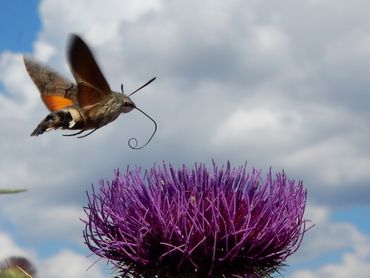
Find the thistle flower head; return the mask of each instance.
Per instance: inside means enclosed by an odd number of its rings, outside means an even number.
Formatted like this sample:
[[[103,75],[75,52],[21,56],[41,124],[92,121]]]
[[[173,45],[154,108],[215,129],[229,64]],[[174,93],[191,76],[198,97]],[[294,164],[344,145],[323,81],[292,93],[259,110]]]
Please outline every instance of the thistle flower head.
[[[92,189],[92,193],[88,194],[88,204],[85,209],[86,213],[84,236],[85,242],[90,250],[98,256],[108,259],[124,273],[133,275],[125,277],[191,277],[267,277],[283,265],[287,257],[296,251],[300,244],[306,229],[303,217],[306,200],[306,193],[301,182],[288,179],[284,172],[274,175],[269,171],[264,179],[258,170],[247,171],[246,165],[233,169],[229,163],[225,166],[219,167],[214,163],[210,169],[205,164],[195,165],[191,170],[185,166],[177,170],[168,163],[161,166],[155,166],[144,172],[139,168],[128,170],[123,174],[116,170],[116,178],[111,182],[101,181],[99,190]]]

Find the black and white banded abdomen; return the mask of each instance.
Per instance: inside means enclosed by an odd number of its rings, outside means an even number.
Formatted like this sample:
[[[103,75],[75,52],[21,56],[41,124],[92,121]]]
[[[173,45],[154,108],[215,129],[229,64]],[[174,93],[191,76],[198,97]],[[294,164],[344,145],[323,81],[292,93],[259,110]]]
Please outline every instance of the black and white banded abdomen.
[[[47,131],[58,129],[69,129],[73,130],[85,128],[86,122],[79,108],[75,106],[70,106],[63,109],[49,113],[47,117],[40,122],[40,123],[32,133],[31,136],[36,136],[41,134]]]

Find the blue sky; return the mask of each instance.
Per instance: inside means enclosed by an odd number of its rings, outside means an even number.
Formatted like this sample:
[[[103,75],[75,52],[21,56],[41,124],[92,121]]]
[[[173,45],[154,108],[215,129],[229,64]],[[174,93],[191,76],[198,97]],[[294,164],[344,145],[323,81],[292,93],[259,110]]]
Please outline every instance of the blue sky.
[[[234,164],[240,164],[247,160],[249,165],[267,171],[270,166],[276,171],[284,169],[288,176],[303,180],[308,192],[308,206],[306,215],[316,226],[308,232],[299,251],[288,260],[289,266],[283,274],[292,278],[331,277],[366,277],[370,270],[370,128],[370,83],[370,1],[303,1],[285,0],[277,2],[265,1],[162,0],[142,1],[135,0],[31,1],[1,1],[0,12],[0,118],[2,129],[0,144],[0,187],[28,187],[27,193],[3,197],[0,206],[0,259],[11,254],[28,256],[41,271],[39,277],[107,277],[108,268],[102,263],[85,272],[96,258],[87,256],[89,252],[82,243],[82,208],[86,203],[86,191],[101,178],[111,179],[115,169],[135,164],[150,167],[153,163],[165,160],[177,165],[199,161],[211,162],[212,157],[221,163],[229,160]],[[62,137],[60,131],[50,132],[36,138],[28,136],[47,112],[24,68],[22,54],[27,53],[46,63],[67,77],[72,78],[64,55],[69,33],[78,33],[89,43],[112,89],[118,91],[122,82],[127,92],[132,91],[152,77],[157,76],[158,80],[133,97],[136,104],[158,121],[159,129],[152,142],[142,151],[136,152],[128,149],[127,140],[134,136],[144,142],[152,130],[151,123],[139,113],[129,113],[83,140]],[[60,270],[72,262],[79,266],[60,276]]]
[[[32,44],[41,28],[40,20],[38,14],[38,9],[39,1],[33,0],[28,1],[16,0],[6,0],[1,2],[0,21],[0,28],[1,38],[0,51],[11,51],[28,52],[32,50]]]

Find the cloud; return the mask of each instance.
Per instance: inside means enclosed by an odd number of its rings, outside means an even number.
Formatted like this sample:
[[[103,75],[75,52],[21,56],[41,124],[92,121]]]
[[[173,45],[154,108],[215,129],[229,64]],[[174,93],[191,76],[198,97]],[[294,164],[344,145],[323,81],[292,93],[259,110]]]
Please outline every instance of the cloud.
[[[117,35],[119,24],[123,21],[131,22],[148,13],[154,11],[161,9],[161,1],[157,0],[145,1],[141,1],[125,0],[127,1],[112,0],[106,3],[102,3],[98,1],[81,1],[77,4],[72,1],[67,1],[63,3],[54,0],[42,1],[40,7],[40,14],[43,25],[43,29],[40,36],[50,38],[63,43],[63,38],[57,39],[58,35],[67,36],[71,31],[86,34],[89,39],[94,38],[97,43],[105,42],[112,39]],[[60,24],[60,20],[63,20],[63,24]],[[81,15],[82,10],[84,12],[82,17]]]
[[[78,254],[76,252],[67,249],[61,250],[52,256],[45,258],[41,258],[37,256],[35,251],[31,249],[25,249],[17,245],[9,235],[0,231],[0,261],[11,256],[19,256],[27,258],[36,268],[38,277],[60,278],[64,277],[79,278],[89,277],[98,278],[104,277],[100,264],[94,263],[92,259],[88,259],[86,256]]]
[[[367,241],[361,241],[361,245],[357,245],[353,251],[349,252],[345,252],[341,257],[340,262],[327,264],[321,267],[316,270],[311,270],[305,269],[297,271],[290,277],[295,278],[312,278],[317,277],[340,278],[345,278],[356,277],[363,278],[367,277],[370,270],[370,245],[369,238],[367,238]]]
[[[334,222],[330,220],[331,211],[326,208],[319,206],[309,205],[307,212],[305,215],[306,219],[310,219],[312,221],[308,225],[312,224],[316,225],[305,235],[303,247],[298,250],[295,260],[300,261],[300,258],[306,260],[310,258],[325,258],[331,254],[341,252],[357,246],[360,246],[367,242],[367,236],[363,234],[352,224],[345,222]]]
[[[342,278],[357,277],[365,277],[369,273],[370,259],[370,238],[368,234],[364,234],[357,229],[354,225],[344,222],[335,222],[331,220],[332,211],[325,207],[309,204],[306,213],[305,217],[311,220],[315,225],[305,236],[301,248],[293,256],[288,259],[288,264],[292,266],[297,265],[301,266],[287,277],[298,278],[323,277],[338,277]]]
[[[92,266],[92,262],[88,259],[68,250],[62,250],[56,255],[49,258],[45,260],[41,263],[40,276],[41,277],[60,278],[64,277],[79,278],[104,278],[103,273],[98,269],[96,265]]]
[[[10,256],[26,256],[30,254],[30,252],[22,249],[23,248],[19,247],[9,235],[1,231],[0,232],[0,260],[6,258]]]
[[[10,205],[6,202],[6,207],[3,209],[7,217],[24,229],[17,232],[25,237],[33,237],[39,239],[50,240],[54,240],[62,238],[65,240],[71,240],[77,243],[82,242],[82,236],[83,224],[80,219],[85,216],[81,204],[81,207],[69,205],[61,205],[55,204],[53,205],[37,204],[38,199],[32,197],[31,201],[27,201],[29,195],[25,198],[18,198],[17,203],[20,204],[16,208]],[[30,208],[30,210],[25,210],[25,208]]]

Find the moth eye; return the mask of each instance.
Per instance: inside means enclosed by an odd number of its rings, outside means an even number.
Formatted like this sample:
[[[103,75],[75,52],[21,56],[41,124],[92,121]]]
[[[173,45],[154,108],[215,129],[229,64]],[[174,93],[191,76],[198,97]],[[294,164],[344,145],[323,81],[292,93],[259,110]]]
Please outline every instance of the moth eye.
[[[126,99],[124,102],[125,104],[125,106],[133,106],[133,105],[132,101]]]

